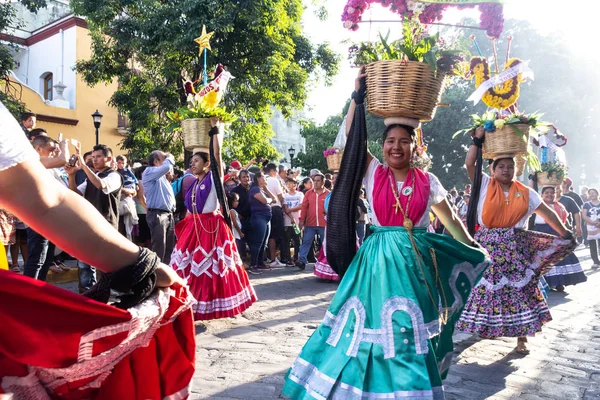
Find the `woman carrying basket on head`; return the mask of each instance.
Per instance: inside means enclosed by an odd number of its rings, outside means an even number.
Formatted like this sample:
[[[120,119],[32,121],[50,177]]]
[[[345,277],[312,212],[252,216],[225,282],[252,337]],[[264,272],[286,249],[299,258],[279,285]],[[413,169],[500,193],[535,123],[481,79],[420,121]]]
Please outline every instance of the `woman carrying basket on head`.
[[[457,325],[457,329],[478,334],[485,338],[508,337],[518,337],[517,352],[527,354],[526,337],[541,331],[541,326],[551,320],[547,304],[538,287],[540,277],[575,248],[575,240],[553,210],[545,204],[534,190],[516,181],[515,154],[497,154],[491,165],[491,177],[481,172],[481,148],[486,134],[481,126],[476,131],[467,155],[465,164],[473,185],[473,192],[469,206],[468,221],[470,230],[474,230],[476,217],[479,228],[475,237],[489,252],[493,263],[473,291]],[[540,215],[561,237],[524,230],[529,217],[535,212]]]
[[[486,252],[474,246],[473,240],[446,201],[446,192],[435,176],[410,167],[415,145],[415,129],[420,121],[408,119],[386,120],[387,127],[383,135],[384,165],[366,151],[366,127],[363,102],[365,89],[364,72],[361,68],[348,114],[349,137],[328,214],[327,257],[330,264],[343,277],[323,321],[310,338],[288,373],[282,394],[294,399],[338,399],[397,398],[397,392],[409,398],[440,399],[444,397],[442,380],[446,375],[452,359],[452,337],[453,327],[472,288],[488,265]],[[337,241],[344,241],[351,255],[356,249],[356,238],[354,229],[339,229],[339,223],[355,226],[356,207],[342,207],[344,200],[351,198],[358,201],[363,176],[368,200],[372,207],[372,233],[364,242],[350,263],[344,266],[338,261],[349,254],[339,254]],[[427,232],[429,211],[433,209],[457,240]]]
[[[211,145],[210,154],[203,152],[196,152],[192,157],[190,170],[197,178],[193,185],[187,191],[185,199],[188,215],[176,226],[175,231],[178,241],[171,257],[170,266],[182,277],[186,279],[191,292],[197,301],[193,307],[195,320],[206,320],[230,317],[240,314],[256,301],[256,295],[250,283],[237,249],[236,242],[228,222],[229,218],[228,208],[223,194],[220,142],[218,124],[222,123],[211,117]]]

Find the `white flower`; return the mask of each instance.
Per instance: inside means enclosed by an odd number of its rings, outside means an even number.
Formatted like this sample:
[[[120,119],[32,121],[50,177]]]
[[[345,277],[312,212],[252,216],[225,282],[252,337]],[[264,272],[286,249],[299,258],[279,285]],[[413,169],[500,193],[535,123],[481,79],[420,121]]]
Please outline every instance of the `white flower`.
[[[353,22],[348,20],[344,22],[344,28],[349,29],[353,26]]]
[[[414,13],[421,13],[423,12],[426,5],[424,3],[420,2],[415,2],[414,9]]]
[[[347,9],[347,12],[350,14],[354,13],[355,9],[353,7],[349,6]]]
[[[409,11],[414,11],[415,8],[417,4],[417,2],[413,0],[408,0],[406,4]]]

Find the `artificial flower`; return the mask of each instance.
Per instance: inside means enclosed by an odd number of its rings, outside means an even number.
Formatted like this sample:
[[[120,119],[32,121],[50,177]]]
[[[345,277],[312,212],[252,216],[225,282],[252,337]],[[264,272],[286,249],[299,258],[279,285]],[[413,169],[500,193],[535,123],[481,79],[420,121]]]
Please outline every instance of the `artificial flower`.
[[[483,126],[486,132],[495,132],[496,130],[495,121],[493,120],[486,120]]]
[[[503,119],[496,119],[498,120],[494,121],[494,126],[498,129],[500,130],[504,128],[506,121]]]

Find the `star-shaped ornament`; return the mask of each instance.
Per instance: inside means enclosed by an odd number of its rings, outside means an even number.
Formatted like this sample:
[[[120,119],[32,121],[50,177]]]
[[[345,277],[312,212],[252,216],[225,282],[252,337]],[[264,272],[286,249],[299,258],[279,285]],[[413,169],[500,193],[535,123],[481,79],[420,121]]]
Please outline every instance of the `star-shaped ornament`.
[[[210,41],[209,43],[210,38],[214,35],[214,32],[207,33],[206,30],[205,25],[203,25],[201,36],[197,38],[194,40],[199,46],[199,54],[202,54],[203,50],[206,49],[211,50]]]

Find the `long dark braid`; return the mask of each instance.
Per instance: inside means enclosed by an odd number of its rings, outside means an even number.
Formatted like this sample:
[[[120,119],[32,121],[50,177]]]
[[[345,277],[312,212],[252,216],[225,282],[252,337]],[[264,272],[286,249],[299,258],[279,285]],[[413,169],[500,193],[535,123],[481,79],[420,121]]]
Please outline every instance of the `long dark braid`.
[[[327,218],[326,250],[328,263],[338,275],[343,276],[356,253],[356,218],[358,201],[367,158],[367,131],[364,104],[360,103],[356,107],[346,146],[344,152],[338,177],[330,199]]]
[[[479,200],[481,192],[482,174],[483,176],[482,165],[483,160],[482,153],[482,149],[479,145],[477,152],[475,170],[474,178],[471,197],[469,202],[467,214],[467,227],[470,234],[472,237],[475,233],[477,221],[477,212]]]
[[[220,171],[221,165],[218,164],[214,153],[214,140],[218,140],[217,136],[219,132],[218,127],[214,127],[209,131],[210,139],[209,151],[210,157],[210,167],[212,176],[213,184],[215,188],[218,200],[223,212],[223,216],[227,224],[232,228],[229,212],[228,202],[226,200],[224,188],[222,180],[220,175]]]

